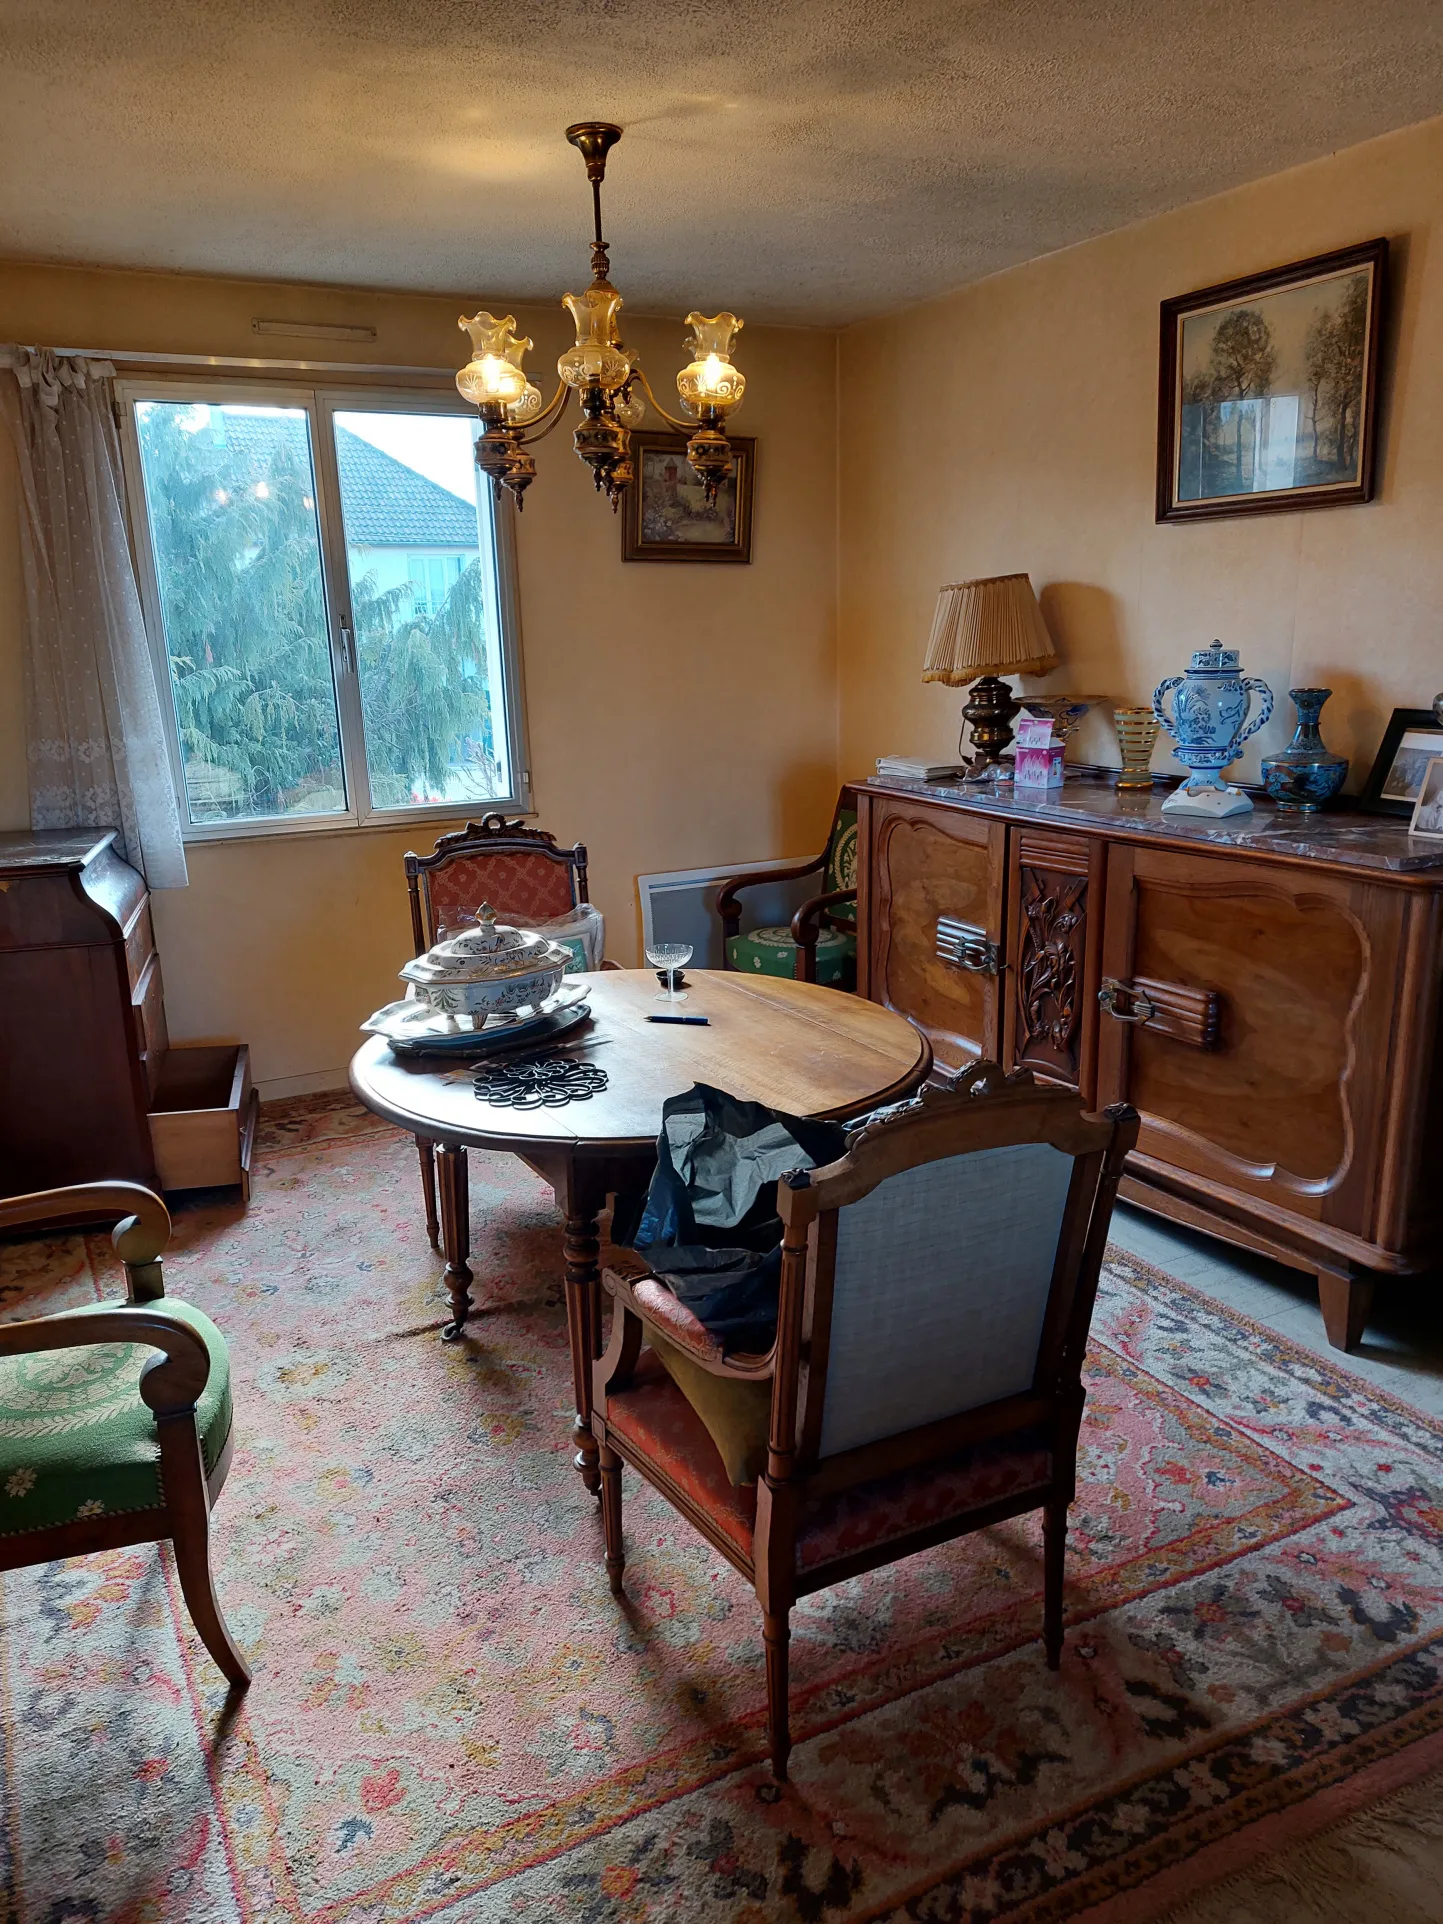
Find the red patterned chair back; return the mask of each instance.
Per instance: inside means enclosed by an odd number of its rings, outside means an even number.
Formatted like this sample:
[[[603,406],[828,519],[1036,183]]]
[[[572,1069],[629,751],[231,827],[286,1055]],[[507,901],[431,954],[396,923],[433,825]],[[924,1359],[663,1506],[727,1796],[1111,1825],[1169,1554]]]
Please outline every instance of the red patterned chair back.
[[[493,813],[439,839],[431,855],[406,854],[404,861],[411,907],[415,952],[419,955],[447,933],[468,925],[483,902],[489,902],[501,919],[523,925],[563,916],[588,899],[587,852],[581,843],[562,850],[550,834]]]

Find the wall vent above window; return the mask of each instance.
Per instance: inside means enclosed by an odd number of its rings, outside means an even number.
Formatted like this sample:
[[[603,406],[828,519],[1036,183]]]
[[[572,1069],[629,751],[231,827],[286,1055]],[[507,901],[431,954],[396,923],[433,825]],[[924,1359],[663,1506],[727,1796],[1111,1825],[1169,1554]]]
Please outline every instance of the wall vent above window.
[[[253,318],[251,325],[256,335],[366,342],[374,342],[378,336],[375,326],[359,324],[325,323]]]

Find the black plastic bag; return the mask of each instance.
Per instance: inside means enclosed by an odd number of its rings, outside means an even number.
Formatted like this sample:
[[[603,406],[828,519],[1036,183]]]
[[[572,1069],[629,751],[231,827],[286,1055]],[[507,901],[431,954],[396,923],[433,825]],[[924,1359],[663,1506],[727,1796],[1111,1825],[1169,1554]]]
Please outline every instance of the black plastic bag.
[[[634,1249],[727,1349],[755,1351],[768,1349],[775,1336],[782,1228],[776,1205],[776,1181],[789,1171],[822,1165],[844,1154],[847,1134],[842,1125],[801,1118],[737,1099],[707,1084],[665,1102],[655,1173],[637,1221],[613,1219],[612,1241]]]

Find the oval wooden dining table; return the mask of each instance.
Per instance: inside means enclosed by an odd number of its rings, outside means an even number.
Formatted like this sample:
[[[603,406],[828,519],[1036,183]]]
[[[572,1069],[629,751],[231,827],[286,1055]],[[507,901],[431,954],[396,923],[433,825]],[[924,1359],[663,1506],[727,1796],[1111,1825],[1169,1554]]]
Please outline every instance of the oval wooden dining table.
[[[493,1107],[476,1098],[467,1067],[435,1058],[399,1059],[381,1037],[368,1040],[350,1065],[351,1088],[367,1109],[435,1146],[442,1248],[453,1315],[442,1336],[457,1341],[471,1310],[467,1149],[513,1151],[552,1186],[563,1218],[566,1300],[576,1405],[576,1465],[591,1492],[599,1490],[597,1447],[590,1430],[591,1364],[601,1349],[599,1217],[611,1195],[643,1192],[653,1172],[664,1101],[702,1082],[791,1114],[843,1121],[911,1093],[927,1079],[933,1057],[927,1038],[905,1018],[850,994],[793,980],[718,971],[689,971],[686,998],[673,1012],[706,1016],[707,1027],[652,1023],[646,1017],[668,1011],[652,972],[610,970],[567,978],[589,987],[591,1020],[566,1038],[557,1053],[606,1069],[608,1086],[586,1101],[526,1111]]]

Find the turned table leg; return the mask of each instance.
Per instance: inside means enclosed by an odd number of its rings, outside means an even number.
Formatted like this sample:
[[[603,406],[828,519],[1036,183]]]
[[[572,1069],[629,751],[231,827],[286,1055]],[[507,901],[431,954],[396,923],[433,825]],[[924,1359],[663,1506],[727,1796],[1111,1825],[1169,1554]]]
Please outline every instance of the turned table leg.
[[[428,1239],[433,1248],[440,1249],[440,1238],[435,1163],[435,1146],[429,1139],[417,1136],[416,1140],[421,1176],[425,1219]]]
[[[436,1169],[439,1200],[442,1249],[445,1257],[444,1281],[450,1296],[452,1319],[441,1331],[443,1342],[460,1341],[471,1305],[469,1287],[474,1277],[467,1260],[469,1253],[469,1207],[466,1150],[464,1146],[442,1143],[436,1148]]]
[[[1336,1272],[1319,1269],[1318,1274],[1319,1301],[1329,1345],[1344,1351],[1354,1351],[1361,1341],[1373,1301],[1374,1283],[1372,1276]]]
[[[650,1143],[603,1155],[581,1155],[573,1143],[527,1149],[524,1160],[551,1185],[564,1223],[565,1298],[573,1379],[575,1414],[572,1430],[575,1466],[585,1487],[594,1497],[601,1498],[599,1445],[591,1430],[593,1367],[603,1350],[600,1218],[611,1195],[631,1195],[646,1188],[655,1159]]]
[[[588,1492],[599,1496],[601,1485],[598,1445],[589,1425],[592,1403],[592,1366],[600,1351],[600,1248],[598,1214],[577,1209],[565,1217],[564,1244],[567,1313],[576,1407],[573,1436],[576,1446],[575,1465]]]

